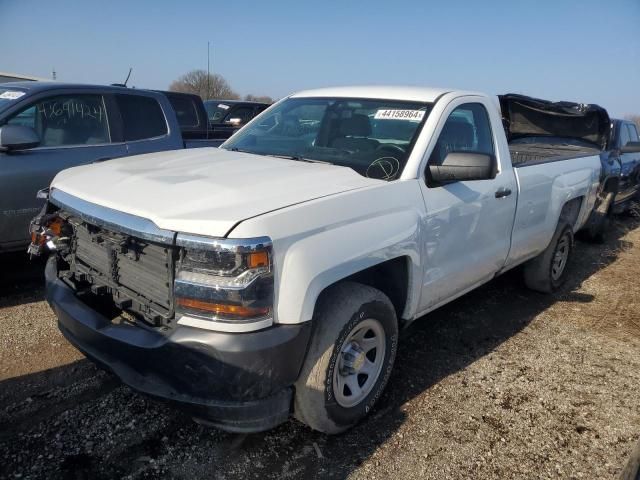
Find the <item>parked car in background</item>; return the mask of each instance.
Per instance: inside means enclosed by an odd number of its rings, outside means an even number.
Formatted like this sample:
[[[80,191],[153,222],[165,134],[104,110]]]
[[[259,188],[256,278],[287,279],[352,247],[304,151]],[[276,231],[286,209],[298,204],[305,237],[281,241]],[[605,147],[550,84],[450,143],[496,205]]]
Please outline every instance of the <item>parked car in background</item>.
[[[622,213],[632,207],[634,200],[638,200],[640,188],[640,145],[637,128],[633,122],[613,118],[610,125],[610,133],[606,148],[601,154],[602,171],[597,201],[585,231],[593,241],[603,242],[610,230],[613,214]]]
[[[204,104],[208,114],[211,131],[211,138],[226,139],[228,138],[257,115],[268,108],[271,104],[255,102],[230,100],[206,100]]]
[[[48,204],[34,221],[34,253],[49,245],[55,250],[46,267],[47,299],[56,313],[62,333],[87,356],[112,371],[131,387],[181,406],[202,422],[235,432],[265,430],[284,421],[292,414],[315,430],[330,433],[345,431],[370,412],[391,376],[401,327],[522,263],[526,286],[545,293],[558,289],[569,275],[574,233],[584,226],[595,202],[601,166],[598,146],[555,139],[566,135],[561,122],[540,124],[548,135],[525,143],[508,144],[495,98],[480,93],[425,88],[376,86],[320,89],[296,94],[278,103],[217,148],[157,153],[136,160],[134,169],[125,159],[69,169],[57,175],[51,185]],[[511,138],[519,133],[517,111],[503,98],[503,110]]]
[[[41,209],[43,201],[35,198],[37,191],[47,187],[57,172],[69,167],[108,160],[120,157],[160,151],[219,145],[220,141],[208,140],[206,114],[200,98],[194,95],[148,91],[112,86],[80,85],[49,82],[19,82],[1,84],[0,92],[0,252],[25,248],[29,241],[28,225],[31,219]]]
[[[620,177],[613,207],[614,213],[621,213],[629,209],[633,201],[639,199],[640,191],[640,138],[636,124],[631,121],[619,119],[612,119],[611,140],[608,147],[608,157],[609,161],[617,162],[620,166]]]

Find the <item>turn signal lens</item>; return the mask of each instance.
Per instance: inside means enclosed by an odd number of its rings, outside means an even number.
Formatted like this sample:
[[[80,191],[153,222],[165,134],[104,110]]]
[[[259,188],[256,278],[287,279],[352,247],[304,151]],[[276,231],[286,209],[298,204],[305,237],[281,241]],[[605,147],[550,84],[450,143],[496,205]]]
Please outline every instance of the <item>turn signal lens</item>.
[[[52,222],[47,225],[47,229],[51,231],[55,236],[60,236],[60,235],[62,231],[63,221],[60,217],[56,217]]]
[[[211,313],[217,316],[221,315],[226,317],[249,318],[261,317],[267,315],[270,309],[268,307],[258,308],[246,307],[242,306],[208,302],[200,300],[187,298],[177,298],[177,304],[185,308]]]
[[[43,235],[41,235],[37,232],[33,231],[32,233],[31,231],[31,240],[32,244],[37,245],[43,245],[46,241],[46,237]]]
[[[269,267],[269,259],[267,251],[259,251],[255,252],[249,254],[247,258],[247,264],[248,268],[253,269],[264,267]]]

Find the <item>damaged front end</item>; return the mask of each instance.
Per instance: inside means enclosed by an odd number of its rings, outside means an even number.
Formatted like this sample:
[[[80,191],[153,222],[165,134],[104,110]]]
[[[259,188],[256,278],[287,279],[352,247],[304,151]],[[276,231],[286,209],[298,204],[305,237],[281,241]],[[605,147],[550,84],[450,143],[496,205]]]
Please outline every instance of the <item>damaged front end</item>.
[[[77,296],[109,318],[116,324],[126,319],[135,324],[140,322],[153,327],[165,327],[174,325],[173,286],[173,276],[176,253],[176,248],[130,235],[126,233],[106,228],[82,218],[77,212],[56,205],[53,199],[49,199],[47,191],[40,191],[38,197],[47,200],[40,213],[30,223],[31,242],[27,252],[33,257],[49,255],[55,256],[57,277],[73,290]]]
[[[49,188],[37,192],[37,198],[47,200],[39,213],[30,223],[29,229],[31,240],[26,252],[32,257],[38,257],[50,251],[68,250],[73,232],[72,228],[68,223],[57,207],[48,201]]]
[[[293,393],[293,385],[299,374],[311,332],[311,322],[288,325],[270,325],[257,331],[223,332],[180,323],[175,314],[195,308],[196,320],[212,324],[219,320],[219,290],[206,285],[197,291],[190,283],[193,279],[215,277],[206,267],[213,261],[242,269],[244,275],[263,274],[270,282],[270,250],[258,248],[227,252],[219,249],[215,243],[203,245],[184,235],[176,242],[176,232],[153,229],[140,218],[135,224],[127,213],[103,210],[97,216],[98,208],[80,200],[70,201],[70,196],[53,189],[46,204],[31,226],[33,240],[29,250],[32,255],[50,254],[45,270],[46,298],[58,318],[59,329],[67,340],[100,366],[109,370],[134,389],[178,406],[199,420],[230,431],[249,432],[264,430],[284,422],[289,416]],[[211,296],[197,302],[186,294],[201,290]],[[260,298],[272,298],[272,289],[262,289]],[[254,303],[245,305],[250,312],[265,306]],[[173,275],[177,271],[182,273],[177,282]],[[233,312],[238,317],[242,307]],[[230,283],[236,277],[226,276]],[[260,286],[255,280],[251,285]]]

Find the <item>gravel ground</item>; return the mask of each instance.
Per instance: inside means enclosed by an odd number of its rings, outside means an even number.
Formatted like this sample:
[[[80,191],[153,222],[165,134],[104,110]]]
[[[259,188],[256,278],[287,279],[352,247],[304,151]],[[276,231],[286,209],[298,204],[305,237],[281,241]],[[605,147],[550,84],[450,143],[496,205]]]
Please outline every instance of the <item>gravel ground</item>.
[[[41,265],[30,265],[19,256],[3,256],[4,273],[0,285],[0,478],[67,478],[71,479],[144,478],[348,478],[369,480],[379,478],[617,478],[640,437],[640,217],[618,218],[614,237],[602,247],[579,242],[570,281],[559,294],[547,296],[527,291],[515,270],[419,321],[404,333],[391,382],[372,416],[345,435],[330,437],[315,433],[293,420],[269,432],[250,435],[234,435],[196,425],[183,415],[134,393],[84,359],[57,331],[54,317],[44,300],[40,285]]]

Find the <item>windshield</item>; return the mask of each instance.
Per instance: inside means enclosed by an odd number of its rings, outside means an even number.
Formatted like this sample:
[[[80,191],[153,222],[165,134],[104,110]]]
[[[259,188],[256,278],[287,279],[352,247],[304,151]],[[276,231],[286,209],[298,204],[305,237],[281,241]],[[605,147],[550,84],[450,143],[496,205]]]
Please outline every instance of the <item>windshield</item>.
[[[9,89],[0,87],[0,110],[4,109],[4,108],[13,103],[20,98],[25,95],[25,91],[13,88]]]
[[[206,101],[204,103],[208,118],[210,122],[214,122],[221,123],[223,119],[228,112],[232,105],[219,101]]]
[[[352,168],[361,175],[371,178],[394,180],[402,173],[416,138],[431,108],[431,104],[405,101],[349,98],[289,98],[259,116],[249,125],[242,129],[220,147],[226,149],[264,155],[278,156],[303,161],[319,161]]]

